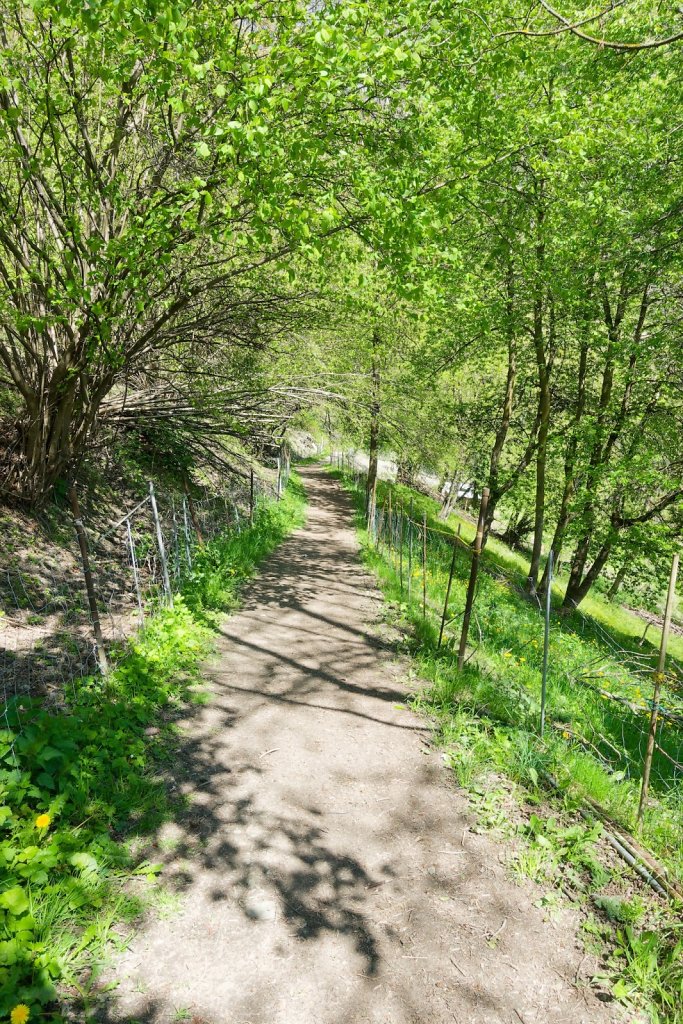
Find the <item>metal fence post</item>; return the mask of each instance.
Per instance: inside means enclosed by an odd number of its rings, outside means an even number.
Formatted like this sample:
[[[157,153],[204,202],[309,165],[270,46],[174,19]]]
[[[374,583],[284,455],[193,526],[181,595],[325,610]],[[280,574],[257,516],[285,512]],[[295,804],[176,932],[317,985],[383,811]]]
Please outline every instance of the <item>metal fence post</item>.
[[[545,614],[543,661],[542,666],[541,699],[540,728],[540,738],[544,738],[546,707],[547,681],[550,627],[550,619],[552,595],[553,565],[553,552],[551,547],[548,557],[548,565],[546,599]]]
[[[170,608],[173,608],[173,595],[169,576],[168,567],[162,532],[154,490],[153,482],[149,480],[149,488],[150,500],[155,526],[157,542],[160,558],[164,588]]]
[[[647,746],[643,769],[642,785],[637,816],[637,831],[641,830],[648,793],[652,762],[655,744],[661,686],[665,673],[666,657],[679,563],[679,553],[673,555],[665,609],[657,668],[654,677],[654,690]]]
[[[249,524],[251,528],[253,526],[254,518],[255,493],[254,486],[254,472],[253,467],[250,470],[250,494],[249,517]]]

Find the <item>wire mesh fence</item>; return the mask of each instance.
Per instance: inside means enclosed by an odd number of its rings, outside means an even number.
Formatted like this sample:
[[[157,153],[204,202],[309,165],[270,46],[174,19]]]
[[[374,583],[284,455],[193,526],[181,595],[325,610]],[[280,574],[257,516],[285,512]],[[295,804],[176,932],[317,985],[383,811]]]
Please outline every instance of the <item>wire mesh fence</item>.
[[[613,634],[595,618],[577,609],[568,614],[549,614],[547,724],[549,733],[595,760],[613,779],[640,782],[647,755],[648,739],[654,717],[654,743],[651,780],[651,792],[677,804],[683,775],[683,673],[674,659],[669,658],[661,678],[661,694],[653,695],[658,650],[643,638]],[[457,532],[428,523],[426,513],[416,517],[411,508],[402,506],[391,486],[382,501],[367,517],[368,534],[376,549],[397,573],[402,602],[433,630],[436,646],[457,650],[473,547]],[[501,662],[506,684],[519,695],[519,720],[533,728],[538,728],[544,644],[544,602],[537,596],[530,596],[525,571],[502,564],[501,559],[485,551],[477,583],[466,663],[490,664],[493,657]],[[356,465],[353,453],[334,452],[330,462],[355,485],[359,504],[365,500],[367,473]]]
[[[219,536],[249,528],[262,502],[281,497],[289,477],[291,456],[283,446],[267,477],[253,474],[231,479],[231,486],[219,494],[196,498],[189,492],[174,494],[150,484],[148,493],[105,529],[97,529],[80,516],[77,496],[71,543],[50,558],[27,555],[20,568],[15,564],[0,565],[0,697],[5,717],[10,703],[19,710],[23,701],[35,698],[57,708],[67,703],[76,679],[100,671],[123,653],[130,638],[179,592],[192,569],[198,548]]]

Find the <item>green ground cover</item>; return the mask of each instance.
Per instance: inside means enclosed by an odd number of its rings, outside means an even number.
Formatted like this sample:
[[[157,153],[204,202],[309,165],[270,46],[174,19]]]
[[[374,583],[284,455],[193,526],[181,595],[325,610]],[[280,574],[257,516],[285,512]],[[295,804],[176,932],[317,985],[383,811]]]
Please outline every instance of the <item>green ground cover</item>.
[[[163,608],[120,654],[109,676],[75,679],[65,712],[53,713],[26,698],[18,698],[7,708],[0,741],[0,1019],[14,1013],[13,1024],[27,1017],[60,1020],[54,1000],[58,985],[83,991],[116,935],[115,926],[139,915],[145,898],[131,894],[130,878],[141,875],[153,879],[161,869],[131,852],[177,810],[167,791],[164,778],[179,740],[175,723],[187,701],[202,700],[200,664],[212,647],[212,638],[222,614],[236,606],[240,587],[257,565],[302,520],[305,501],[300,484],[293,478],[281,502],[266,502],[258,508],[253,527],[238,534],[229,532],[196,551],[193,569],[176,597],[174,609]]]

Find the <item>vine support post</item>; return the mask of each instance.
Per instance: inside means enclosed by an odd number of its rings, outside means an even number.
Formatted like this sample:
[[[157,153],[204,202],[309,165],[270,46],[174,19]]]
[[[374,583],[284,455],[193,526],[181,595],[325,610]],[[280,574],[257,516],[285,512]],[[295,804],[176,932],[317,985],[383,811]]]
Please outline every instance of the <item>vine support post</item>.
[[[542,670],[541,693],[540,732],[541,739],[543,738],[545,729],[547,682],[548,660],[549,654],[550,620],[552,593],[553,565],[553,552],[551,547],[548,557],[548,565],[545,610],[544,641]]]
[[[254,520],[254,504],[255,500],[254,479],[254,472],[253,467],[250,470],[250,493],[249,516],[249,524],[252,528]]]
[[[679,564],[679,553],[675,552],[673,556],[665,609],[657,668],[654,677],[654,688],[647,744],[643,770],[642,784],[639,805],[637,815],[637,830],[641,831],[648,794],[652,763],[656,739],[656,733],[659,711],[659,702],[662,682],[665,674],[666,657],[673,607]]]
[[[173,608],[173,596],[168,569],[168,565],[161,526],[155,494],[153,482],[149,481],[149,488],[150,502],[152,510],[161,565],[164,590],[170,607]]]
[[[82,561],[84,580],[95,641],[98,665],[102,674],[107,675],[109,667],[105,649],[90,562],[87,538],[81,516],[78,496],[75,485],[72,483],[69,488],[69,498]]]
[[[484,529],[490,493],[489,487],[485,487],[482,492],[476,533],[475,537],[463,619],[458,655],[458,670],[463,668],[467,644],[469,629],[477,582],[480,561],[483,543]]]

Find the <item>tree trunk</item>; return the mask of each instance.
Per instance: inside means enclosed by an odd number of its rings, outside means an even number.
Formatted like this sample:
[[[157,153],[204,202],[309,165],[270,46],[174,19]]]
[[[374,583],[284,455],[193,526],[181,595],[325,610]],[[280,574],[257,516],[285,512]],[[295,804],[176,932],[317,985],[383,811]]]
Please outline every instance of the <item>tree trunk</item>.
[[[562,609],[568,611],[577,608],[587,595],[603,569],[609,557],[613,544],[613,539],[609,537],[602,545],[592,564],[583,577],[571,576],[563,602]]]
[[[495,436],[490,458],[488,479],[489,495],[483,527],[482,551],[485,546],[494,518],[497,504],[502,494],[499,478],[500,464],[512,417],[517,371],[517,359],[516,333],[514,322],[514,274],[510,265],[506,280],[506,290],[507,294],[506,313],[508,340],[508,363],[505,388],[500,422]]]
[[[547,455],[547,443],[551,409],[548,359],[546,355],[543,333],[543,307],[540,295],[535,304],[534,313],[534,345],[537,365],[539,392],[539,421],[538,444],[536,455],[536,479],[533,544],[528,577],[529,588],[532,595],[536,593],[538,584],[545,518],[545,486]],[[550,335],[552,340],[553,329],[551,325]],[[553,318],[551,305],[551,323]]]
[[[588,343],[584,340],[581,346],[579,361],[577,402],[574,417],[573,427],[568,441],[565,459],[564,476],[564,484],[558,516],[551,545],[554,566],[559,565],[566,530],[571,518],[571,504],[577,488],[576,464],[578,441],[578,429],[585,409],[588,350]],[[548,571],[549,563],[547,560],[537,592],[544,596],[548,583]]]
[[[368,528],[371,528],[375,518],[379,444],[380,416],[380,383],[379,347],[380,343],[379,333],[375,329],[372,338],[371,393],[370,417],[369,452],[369,461],[366,491],[366,511]]]
[[[439,519],[446,520],[449,516],[453,508],[456,499],[458,488],[457,479],[458,471],[458,467],[454,466],[452,475],[450,479],[450,486],[448,491],[444,497],[442,502],[442,506],[439,512]]]
[[[603,281],[603,306],[604,320],[607,330],[608,341],[597,413],[595,439],[591,452],[585,484],[585,495],[582,511],[584,519],[583,532],[578,541],[572,557],[569,580],[562,607],[566,610],[577,606],[578,602],[583,599],[598,575],[592,572],[596,562],[588,572],[591,582],[586,590],[583,577],[588,557],[597,514],[596,496],[599,471],[606,458],[603,442],[614,384],[614,360],[621,335],[621,325],[625,314],[627,295],[625,275],[622,279],[616,310],[612,311],[606,286]]]
[[[612,602],[616,597],[622,585],[629,568],[630,563],[625,562],[618,571],[607,593],[607,599]]]

